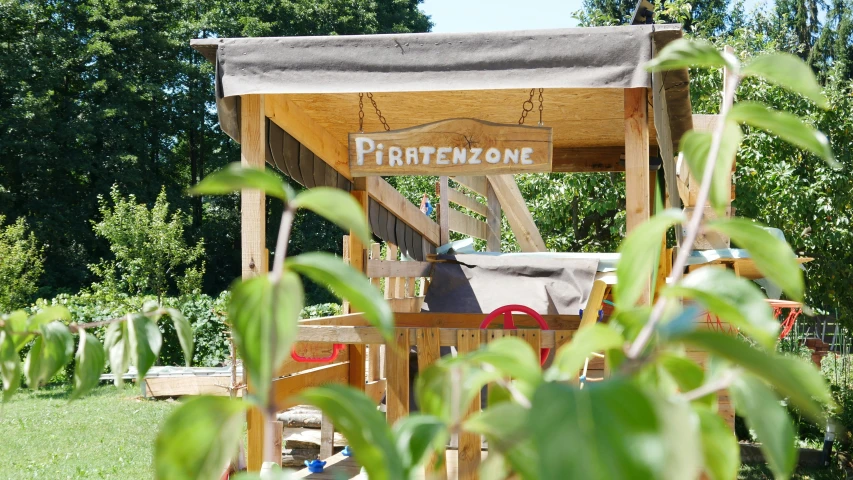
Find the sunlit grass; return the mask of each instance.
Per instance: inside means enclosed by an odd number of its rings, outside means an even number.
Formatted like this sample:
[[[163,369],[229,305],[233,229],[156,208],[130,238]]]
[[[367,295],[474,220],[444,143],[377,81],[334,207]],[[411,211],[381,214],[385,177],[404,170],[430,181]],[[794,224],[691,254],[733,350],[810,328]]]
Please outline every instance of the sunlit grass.
[[[99,387],[87,397],[73,402],[67,401],[69,390],[65,387],[46,388],[36,392],[22,391],[3,407],[0,417],[0,479],[142,479],[153,478],[152,462],[154,441],[160,424],[177,402],[141,399],[138,387],[129,385],[122,389],[109,386]]]

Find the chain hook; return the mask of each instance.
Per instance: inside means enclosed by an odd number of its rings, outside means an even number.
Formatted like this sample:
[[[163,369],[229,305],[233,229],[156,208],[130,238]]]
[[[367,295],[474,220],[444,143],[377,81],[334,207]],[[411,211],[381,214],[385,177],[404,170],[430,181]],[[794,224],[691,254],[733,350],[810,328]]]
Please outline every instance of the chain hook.
[[[530,91],[529,99],[524,102],[522,106],[522,111],[521,116],[518,122],[519,125],[523,125],[529,112],[533,111],[533,105],[534,107],[533,101],[535,90],[533,87]]]
[[[359,93],[359,110],[358,114],[359,122],[359,133],[364,133],[363,127],[364,119],[363,102],[363,98],[364,94],[363,93]]]
[[[367,95],[368,98],[371,102],[374,108],[378,118],[381,123],[386,131],[391,130],[385,118],[382,114],[374,98],[372,93],[368,92]]]
[[[539,104],[539,121],[538,125],[542,126],[544,125],[543,120],[543,93],[544,89],[543,88],[539,88],[539,94],[538,98]]]

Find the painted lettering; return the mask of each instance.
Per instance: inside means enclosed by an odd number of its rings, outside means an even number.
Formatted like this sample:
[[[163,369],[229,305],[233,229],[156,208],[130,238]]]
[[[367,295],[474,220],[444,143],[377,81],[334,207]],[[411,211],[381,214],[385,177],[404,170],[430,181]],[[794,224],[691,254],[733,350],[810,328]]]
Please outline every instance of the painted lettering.
[[[408,147],[405,149],[406,161],[407,166],[412,164],[417,165],[419,164],[418,149],[417,147]]]
[[[356,144],[357,162],[358,165],[364,165],[364,158],[365,154],[373,152],[375,149],[375,142],[371,139],[367,137],[356,137],[355,142]]]
[[[481,154],[483,149],[481,148],[472,148],[470,149],[472,156],[468,158],[468,163],[471,164],[480,164],[481,162],[479,158],[480,154]]]
[[[389,161],[389,165],[392,166],[398,165],[402,167],[403,163],[402,157],[403,153],[403,149],[397,146],[392,146],[388,149]]]
[[[423,154],[422,163],[424,165],[430,165],[430,156],[436,152],[436,148],[431,146],[423,146],[419,148],[419,153]]]
[[[447,165],[450,163],[447,155],[451,153],[453,149],[448,147],[441,147],[437,149],[436,159],[436,163],[440,165]]]
[[[501,158],[501,151],[496,148],[489,148],[486,152],[485,157],[486,155],[486,161],[491,164],[496,164],[500,162]]]
[[[519,160],[519,149],[508,149],[508,148],[504,150],[504,159],[503,164],[508,164],[511,160],[513,164],[518,164]]]
[[[526,165],[530,165],[534,164],[533,160],[529,157],[533,154],[533,148],[526,147],[521,149],[521,164]]]
[[[465,164],[467,157],[467,150],[463,148],[461,149],[456,146],[453,150],[453,165],[460,164]]]

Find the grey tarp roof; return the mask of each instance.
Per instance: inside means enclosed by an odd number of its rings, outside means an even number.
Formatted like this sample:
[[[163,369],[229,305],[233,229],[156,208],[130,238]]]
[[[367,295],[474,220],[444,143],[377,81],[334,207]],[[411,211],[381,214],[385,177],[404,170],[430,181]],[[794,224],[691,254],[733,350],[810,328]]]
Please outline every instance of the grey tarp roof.
[[[619,88],[652,87],[651,77],[642,67],[663,44],[681,36],[681,25],[637,25],[631,26],[578,28],[480,33],[441,34],[431,33],[308,37],[245,38],[217,38],[193,40],[190,44],[216,65],[216,95],[221,128],[239,142],[239,95],[249,94],[344,93],[507,89],[514,88]],[[676,91],[681,98],[667,98],[668,111],[689,121],[690,109],[685,87]],[[687,84],[686,71],[670,74],[667,83],[674,87]],[[676,122],[673,128],[673,142],[677,143],[685,129]]]

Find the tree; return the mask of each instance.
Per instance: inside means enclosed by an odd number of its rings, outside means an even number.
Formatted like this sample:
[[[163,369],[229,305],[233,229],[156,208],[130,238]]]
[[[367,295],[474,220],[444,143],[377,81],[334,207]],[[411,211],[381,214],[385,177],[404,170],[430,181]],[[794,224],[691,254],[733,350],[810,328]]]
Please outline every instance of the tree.
[[[25,221],[21,217],[13,224],[4,226],[5,217],[0,214],[0,311],[8,311],[23,307],[29,304],[37,290],[38,281],[43,272],[43,246],[39,245],[33,233],[29,232]]]
[[[685,31],[701,37],[709,37],[721,32],[725,28],[730,0],[662,0],[655,3],[655,12],[654,17],[655,23],[681,23]],[[583,10],[576,12],[575,16],[582,26],[600,26],[630,24],[637,2],[633,0],[584,0]]]
[[[111,205],[101,197],[99,203],[102,220],[94,224],[95,233],[108,241],[114,258],[90,266],[94,274],[102,278],[103,286],[135,295],[154,294],[161,297],[171,289],[187,294],[199,288],[205,267],[203,239],[193,246],[188,246],[184,237],[184,229],[188,222],[179,209],[170,216],[165,190],[161,191],[151,210],[144,204],[136,202],[136,197],[132,194],[126,199],[122,197],[118,188],[114,186],[110,193]]]

